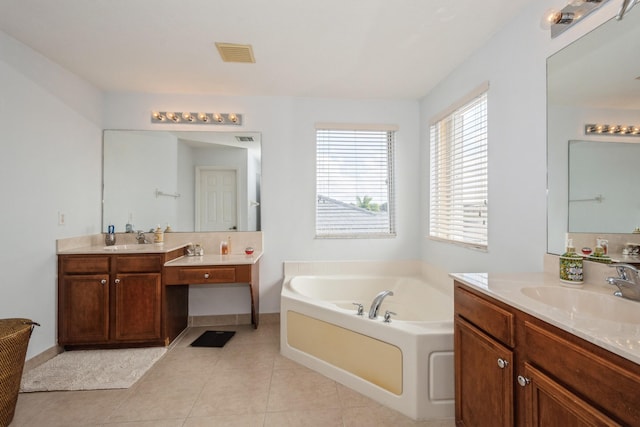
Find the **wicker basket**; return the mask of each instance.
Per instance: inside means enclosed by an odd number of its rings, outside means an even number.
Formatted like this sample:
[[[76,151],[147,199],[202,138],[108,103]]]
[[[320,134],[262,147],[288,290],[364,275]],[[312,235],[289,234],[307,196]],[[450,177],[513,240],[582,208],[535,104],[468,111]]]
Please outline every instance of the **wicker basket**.
[[[15,412],[15,408],[18,396],[29,339],[35,323],[28,319],[12,318],[14,319],[0,319],[0,427],[8,426],[12,420]]]

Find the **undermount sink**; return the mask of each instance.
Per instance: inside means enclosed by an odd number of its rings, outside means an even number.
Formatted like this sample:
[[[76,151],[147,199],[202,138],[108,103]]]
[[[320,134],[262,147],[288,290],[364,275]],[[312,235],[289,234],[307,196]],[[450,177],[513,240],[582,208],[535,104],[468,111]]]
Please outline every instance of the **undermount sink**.
[[[606,320],[624,323],[640,323],[640,303],[624,299],[613,295],[614,287],[611,295],[570,288],[546,286],[522,288],[521,292],[528,297],[568,313],[573,316],[586,318]]]

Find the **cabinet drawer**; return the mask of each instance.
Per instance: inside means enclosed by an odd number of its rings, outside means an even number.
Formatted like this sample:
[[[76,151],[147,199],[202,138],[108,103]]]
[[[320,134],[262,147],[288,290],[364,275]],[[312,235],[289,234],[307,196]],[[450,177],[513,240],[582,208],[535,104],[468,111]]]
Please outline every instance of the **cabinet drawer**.
[[[599,407],[623,421],[628,425],[640,425],[640,375],[635,371],[629,371],[615,362],[615,354],[610,358],[604,358],[591,352],[588,348],[589,344],[580,345],[565,339],[551,331],[530,322],[526,321],[524,325],[524,336],[526,352],[526,357],[532,364],[553,377],[559,382],[567,385],[577,394],[595,406]]]
[[[106,256],[64,256],[60,258],[60,264],[63,274],[81,274],[104,273],[109,273],[110,267],[110,257]]]
[[[456,314],[473,324],[502,343],[510,347],[514,347],[514,315],[492,303],[466,290],[458,285],[455,288],[454,298],[455,310]]]
[[[236,271],[235,267],[206,267],[202,268],[179,268],[178,275],[180,282],[190,284],[224,283],[234,283],[236,280]]]
[[[143,255],[132,255],[118,256],[116,260],[116,269],[118,273],[135,273],[158,272],[162,271],[163,260],[161,255],[150,255],[147,254]]]

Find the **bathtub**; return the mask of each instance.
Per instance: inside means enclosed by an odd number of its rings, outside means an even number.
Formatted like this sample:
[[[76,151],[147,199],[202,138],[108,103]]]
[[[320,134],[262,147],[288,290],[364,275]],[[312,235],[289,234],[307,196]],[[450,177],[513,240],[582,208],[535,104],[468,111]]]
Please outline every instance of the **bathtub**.
[[[362,274],[339,274],[287,275],[286,265],[281,297],[281,354],[416,420],[449,418],[454,416],[453,303],[452,296],[417,277]],[[368,313],[373,298],[382,290],[391,290],[394,294],[386,297],[381,305],[376,319],[368,319]],[[383,322],[385,311],[394,312],[389,323]],[[364,305],[364,315],[358,316],[355,303]]]

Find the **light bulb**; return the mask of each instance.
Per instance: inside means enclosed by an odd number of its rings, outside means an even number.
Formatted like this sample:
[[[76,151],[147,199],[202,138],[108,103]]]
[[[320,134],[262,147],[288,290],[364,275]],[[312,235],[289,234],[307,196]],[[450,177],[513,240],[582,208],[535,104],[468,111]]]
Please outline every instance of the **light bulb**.
[[[207,113],[199,113],[198,115],[198,119],[203,122],[207,122],[209,121],[209,117],[205,114]]]
[[[192,122],[194,121],[194,117],[188,112],[183,112],[182,114],[182,118],[185,120]]]
[[[238,122],[238,118],[235,113],[230,113],[228,116],[229,120],[234,123],[236,123]]]
[[[213,119],[218,122],[221,123],[224,121],[223,117],[218,113],[214,113],[213,115]]]
[[[553,8],[546,11],[543,15],[541,20],[540,25],[543,29],[550,29],[552,25],[557,24],[567,24],[571,23],[574,19],[574,13],[570,12],[563,12]]]
[[[154,120],[162,121],[166,119],[165,118],[160,112],[155,111],[151,113]]]

